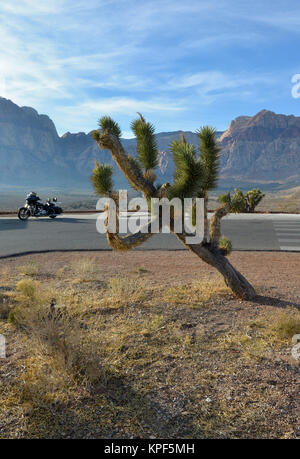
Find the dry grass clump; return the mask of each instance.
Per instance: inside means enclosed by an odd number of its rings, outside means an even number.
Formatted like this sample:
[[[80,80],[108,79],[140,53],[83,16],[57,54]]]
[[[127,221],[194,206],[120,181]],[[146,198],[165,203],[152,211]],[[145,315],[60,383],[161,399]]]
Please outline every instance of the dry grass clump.
[[[143,290],[143,286],[141,282],[137,280],[121,277],[115,277],[108,280],[107,286],[109,291],[109,295],[118,296],[125,299],[127,296],[131,296],[139,293]]]
[[[96,268],[95,264],[95,260],[90,258],[81,258],[73,261],[70,266],[71,269],[74,274],[84,278],[84,277],[93,275],[95,272]]]
[[[5,295],[0,294],[0,320],[4,320],[8,319],[9,314],[12,308],[11,303],[8,297]]]
[[[18,305],[9,313],[9,320],[16,328],[17,333],[23,336],[23,351],[26,357],[22,366],[23,370],[21,375],[15,383],[12,390],[17,401],[24,409],[27,415],[39,419],[45,411],[51,416],[54,404],[67,402],[70,398],[75,399],[77,391],[89,391],[98,384],[105,384],[106,379],[105,360],[101,353],[101,343],[99,334],[95,334],[95,330],[68,311],[65,304],[57,304],[55,299],[50,300],[50,292],[41,288],[37,290],[31,280],[25,279],[18,282],[15,297]]]
[[[292,346],[292,340],[293,336],[300,333],[300,312],[294,308],[290,308],[285,311],[278,311],[270,317],[270,315],[264,317],[258,320],[249,322],[240,330],[234,333],[232,332],[220,338],[217,345],[219,349],[229,350],[240,353],[246,358],[263,359],[267,352],[275,348],[279,349],[283,346],[289,345]]]
[[[135,271],[137,274],[141,274],[150,273],[151,271],[144,266],[142,265],[141,265],[137,267]]]
[[[9,282],[12,276],[11,272],[8,268],[7,266],[3,266],[0,271],[0,277],[2,286],[4,284],[10,283]]]
[[[247,329],[242,331],[232,332],[220,337],[217,341],[216,348],[222,350],[231,352],[248,359],[252,359],[257,360],[261,359],[269,346],[269,341],[259,336],[252,336],[249,334]]]
[[[139,304],[144,301],[148,294],[148,290],[146,285],[142,283],[139,279],[134,279],[122,277],[112,277],[107,283],[106,290],[102,300],[102,304],[111,307],[115,307],[119,308],[120,306],[125,307],[129,305],[135,304]]]
[[[17,283],[16,287],[16,291],[19,292],[25,297],[29,299],[33,299],[35,297],[39,284],[39,283],[30,279],[22,279]]]
[[[30,260],[18,267],[18,269],[19,273],[23,276],[34,277],[39,275],[41,270],[41,268],[40,264],[35,261],[31,260]]]
[[[274,323],[269,326],[269,330],[280,340],[289,340],[295,335],[300,333],[300,312],[296,310],[290,310],[288,313],[287,311],[278,313],[275,318]]]
[[[37,306],[33,308],[27,308],[19,312],[17,318],[18,325],[22,327],[30,337],[34,351],[34,355],[38,359],[41,366],[40,370],[43,372],[43,366],[48,367],[48,374],[51,368],[56,374],[60,373],[60,379],[69,384],[77,381],[86,385],[93,384],[103,378],[104,373],[100,358],[99,352],[88,333],[87,329],[80,327],[80,323],[69,316],[67,312],[63,306],[56,307],[54,306],[47,308],[43,306]]]
[[[232,296],[231,292],[225,284],[223,280],[220,279],[216,281],[210,280],[208,279],[195,282],[191,284],[185,285],[180,285],[176,287],[171,287],[166,290],[164,297],[165,300],[171,303],[176,304],[187,304],[193,307],[198,307],[206,304],[212,300],[216,297],[221,296]]]
[[[55,274],[55,276],[59,279],[63,279],[67,277],[69,268],[67,265],[65,265],[63,266],[58,269],[57,270]]]

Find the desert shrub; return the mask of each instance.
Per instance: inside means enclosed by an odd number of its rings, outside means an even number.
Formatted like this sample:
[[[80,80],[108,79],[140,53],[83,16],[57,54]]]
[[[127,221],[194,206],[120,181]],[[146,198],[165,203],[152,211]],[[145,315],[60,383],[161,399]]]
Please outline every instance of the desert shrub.
[[[29,299],[33,299],[35,297],[38,284],[30,279],[23,279],[19,281],[16,286],[16,291],[21,293],[24,296]]]
[[[279,314],[278,314],[275,320],[274,324],[271,325],[271,330],[281,339],[290,339],[295,335],[300,333],[300,313],[292,313],[284,312]]]
[[[78,383],[93,384],[103,376],[103,369],[100,363],[99,350],[99,343],[94,342],[86,329],[81,327],[79,322],[68,314],[67,309],[64,305],[55,305],[35,304],[31,307],[17,307],[10,313],[10,321],[19,325],[26,333],[30,338],[30,344],[41,365],[40,371],[42,376],[43,371],[50,366],[53,370],[61,376],[58,377],[66,382],[71,380]]]

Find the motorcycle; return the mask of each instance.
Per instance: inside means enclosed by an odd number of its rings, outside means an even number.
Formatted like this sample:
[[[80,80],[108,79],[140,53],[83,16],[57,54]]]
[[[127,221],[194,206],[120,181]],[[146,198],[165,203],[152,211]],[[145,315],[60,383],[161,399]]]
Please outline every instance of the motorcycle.
[[[48,199],[44,205],[41,201],[39,197],[33,191],[27,195],[25,205],[18,210],[18,218],[23,221],[27,220],[30,216],[37,217],[44,217],[48,216],[52,219],[56,218],[56,216],[62,214],[63,210],[58,204],[62,204],[57,202],[57,198],[55,196],[52,200]]]

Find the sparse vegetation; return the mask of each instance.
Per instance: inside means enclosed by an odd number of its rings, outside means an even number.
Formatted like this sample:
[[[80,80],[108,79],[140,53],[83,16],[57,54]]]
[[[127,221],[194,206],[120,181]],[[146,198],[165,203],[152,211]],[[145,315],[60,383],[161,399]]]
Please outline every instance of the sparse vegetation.
[[[95,264],[93,259],[89,258],[79,258],[81,259],[74,260],[71,265],[71,270],[74,274],[80,276],[78,277],[84,278],[87,276],[92,276],[95,271]]]
[[[286,365],[285,359],[290,355],[292,335],[300,332],[300,313],[296,308],[276,309],[256,308],[235,299],[220,277],[203,277],[199,280],[181,284],[166,285],[163,280],[155,285],[149,283],[152,273],[144,265],[142,280],[139,271],[128,268],[126,276],[106,276],[106,281],[99,285],[98,279],[103,271],[102,264],[93,259],[92,278],[86,264],[80,265],[79,271],[90,279],[89,283],[73,284],[74,276],[78,276],[78,256],[74,256],[74,262],[43,264],[43,273],[48,273],[48,282],[44,284],[23,276],[17,267],[7,272],[6,290],[0,298],[5,310],[0,317],[0,333],[5,334],[9,345],[7,361],[3,362],[0,384],[2,417],[0,437],[51,438],[103,437],[108,438],[152,437],[159,438],[254,438],[293,438],[298,435],[293,398],[298,392],[296,381],[297,363]],[[55,275],[62,267],[64,278]]]
[[[108,288],[111,295],[123,297],[124,301],[126,299],[124,298],[129,298],[133,295],[141,292],[143,288],[141,283],[139,281],[126,278],[122,277],[118,277],[116,278],[111,278],[108,283]]]
[[[41,269],[40,265],[37,262],[33,261],[29,261],[19,267],[19,271],[23,276],[34,277],[38,275],[40,273]]]
[[[224,295],[230,297],[230,290],[224,283],[221,279],[212,281],[213,280],[206,279],[202,281],[195,282],[185,285],[180,285],[176,287],[170,287],[165,293],[164,297],[168,302],[176,304],[183,304],[187,306],[197,307],[210,304],[210,301],[213,301],[216,297]]]

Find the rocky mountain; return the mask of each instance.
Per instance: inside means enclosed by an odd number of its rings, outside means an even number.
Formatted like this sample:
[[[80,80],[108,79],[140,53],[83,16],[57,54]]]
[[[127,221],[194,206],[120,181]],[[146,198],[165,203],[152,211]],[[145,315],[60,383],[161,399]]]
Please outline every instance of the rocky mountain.
[[[65,170],[65,162],[61,154],[61,140],[58,135],[54,124],[47,115],[40,115],[33,108],[27,107],[19,107],[12,102],[0,97],[0,183],[12,185],[43,183],[45,179],[49,182],[53,176],[56,182],[64,178]]]
[[[229,177],[252,180],[273,181],[277,180],[282,181],[290,180],[294,177],[296,181],[300,176],[300,117],[281,115],[266,110],[262,110],[253,117],[242,116],[237,118],[231,122],[228,128],[219,139],[222,147],[221,168],[222,177]]]
[[[20,107],[6,99],[0,97],[0,185],[32,187],[43,186],[58,186],[68,188],[90,188],[89,178],[95,159],[101,162],[108,162],[114,166],[116,188],[126,187],[127,183],[108,152],[99,150],[90,133],[79,132],[75,134],[68,132],[62,136],[58,136],[55,125],[47,115],[40,115],[31,107]],[[278,184],[282,182],[299,183],[300,173],[300,117],[280,115],[263,110],[253,117],[241,116],[232,121],[226,132],[217,132],[222,149],[220,186],[224,187],[241,186],[244,182],[248,186],[254,186],[261,182]],[[161,183],[172,180],[174,164],[168,146],[173,139],[179,136],[179,132],[157,133],[157,142],[160,153],[157,181]],[[123,139],[122,143],[129,154],[135,155],[135,139]],[[191,132],[185,132],[186,140],[197,144],[197,136]]]

